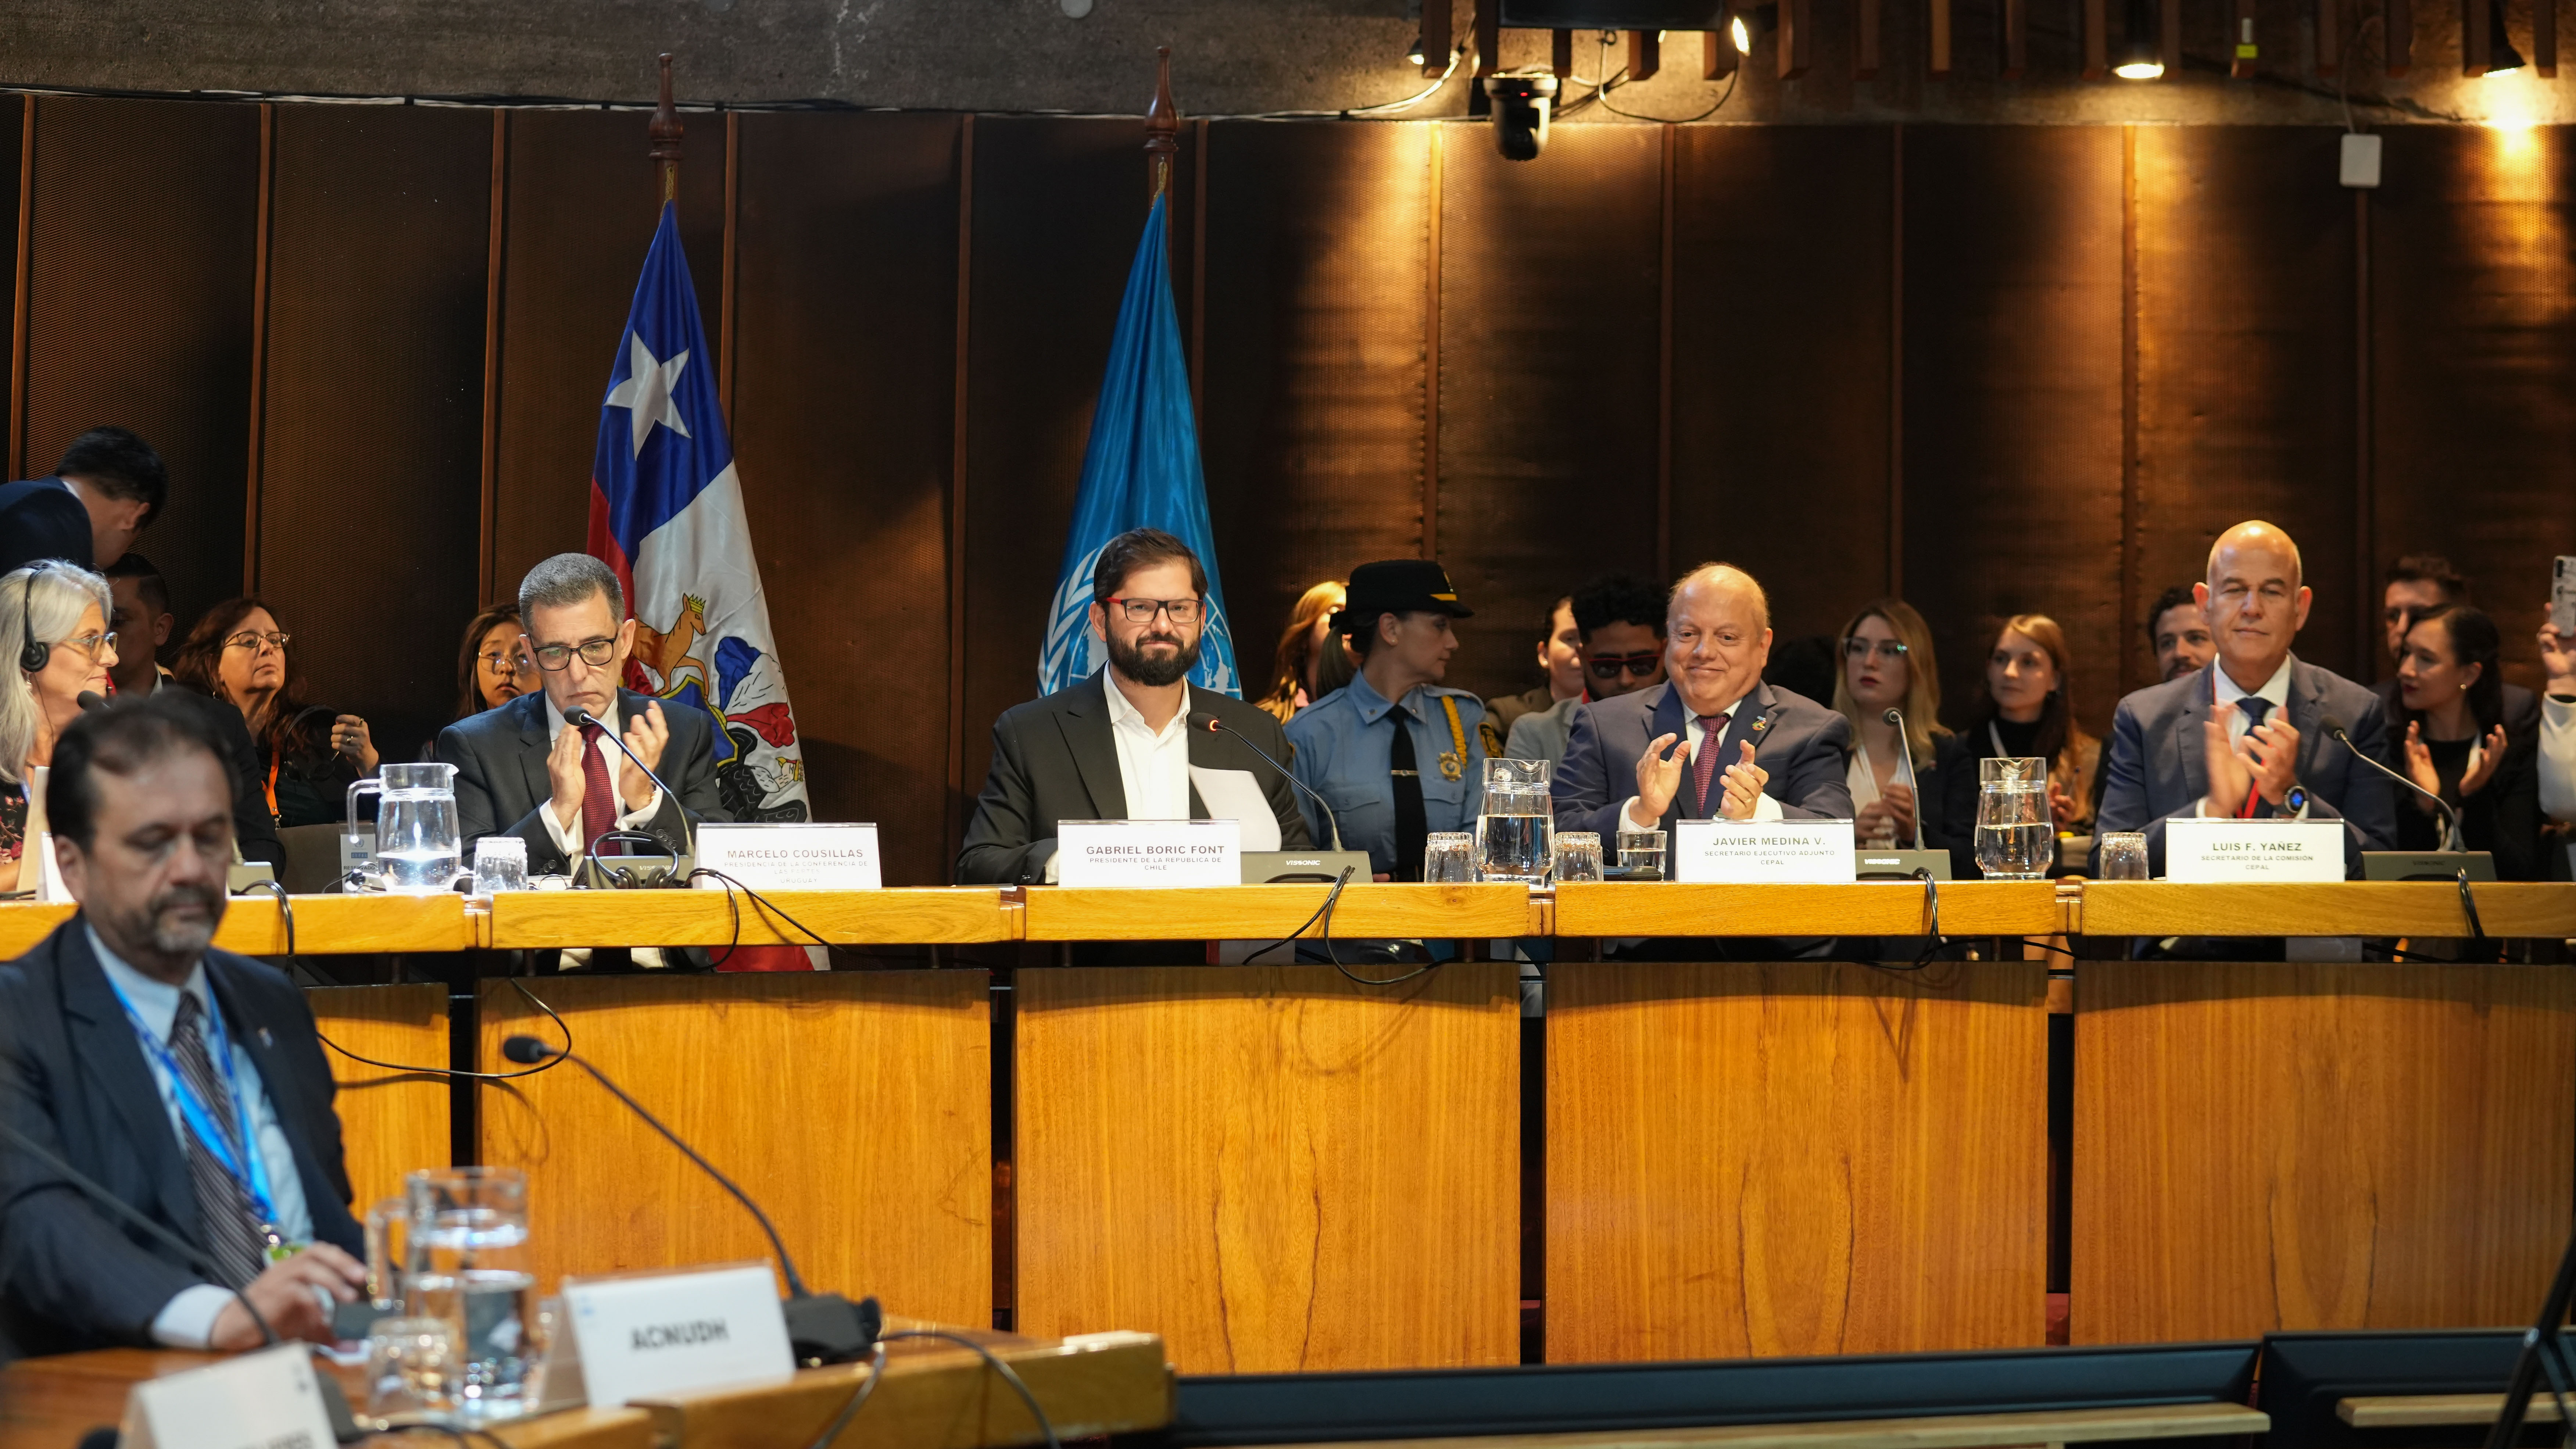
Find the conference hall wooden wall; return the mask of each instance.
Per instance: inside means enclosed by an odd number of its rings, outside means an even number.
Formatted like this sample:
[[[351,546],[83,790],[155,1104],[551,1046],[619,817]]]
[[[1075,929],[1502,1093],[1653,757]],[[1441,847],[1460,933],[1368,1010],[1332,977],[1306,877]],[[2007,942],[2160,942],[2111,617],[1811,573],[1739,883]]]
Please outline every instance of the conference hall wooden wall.
[[[1186,127],[1173,211],[1177,298],[1193,364],[1223,577],[1245,665],[1258,671],[1293,596],[1369,557],[1435,553],[1478,609],[1451,677],[1484,691],[1523,687],[1536,615],[1584,576],[1732,558],[1769,582],[1783,635],[1828,633],[1865,597],[1899,590],[1936,622],[1950,714],[1964,713],[1996,619],[2026,609],[2057,615],[2079,649],[2078,705],[2095,726],[2148,671],[2136,617],[2228,521],[2263,514],[2299,536],[2318,600],[2301,652],[2367,678],[2380,669],[2369,581],[2400,550],[2448,551],[2502,614],[2514,673],[2526,683],[2550,555],[2576,549],[2576,310],[2571,310],[2570,136],[2441,126],[2391,128],[2380,191],[2339,188],[2331,128],[1561,126],[1537,163],[1504,164],[1476,125],[1219,122]],[[457,631],[539,556],[581,545],[598,402],[655,214],[640,113],[44,97],[0,103],[0,179],[18,188],[8,461],[23,476],[96,421],[136,426],[171,459],[176,501],[144,546],[172,578],[184,618],[245,585],[274,601],[316,697],[367,713],[389,754],[416,749],[451,707]],[[690,116],[681,213],[777,629],[820,814],[887,826],[891,881],[942,880],[999,710],[1027,697],[1100,367],[1147,200],[1135,121],[782,111]]]

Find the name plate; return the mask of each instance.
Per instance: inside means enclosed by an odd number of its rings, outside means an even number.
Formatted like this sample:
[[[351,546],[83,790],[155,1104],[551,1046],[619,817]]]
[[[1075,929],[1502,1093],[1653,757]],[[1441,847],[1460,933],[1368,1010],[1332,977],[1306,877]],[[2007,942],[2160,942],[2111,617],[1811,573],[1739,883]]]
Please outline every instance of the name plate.
[[[1804,883],[1849,883],[1855,879],[1853,824],[1848,821],[1776,821],[1684,820],[1676,822],[1675,879],[1688,883],[1767,884]]]
[[[2166,823],[2166,878],[2179,883],[2242,882],[2338,882],[2346,879],[2345,826],[2340,820],[2290,820],[2172,819]]]
[[[1240,885],[1240,828],[1234,820],[1180,821],[1067,821],[1059,822],[1058,883],[1068,887],[1162,888]]]
[[[563,1280],[562,1290],[592,1407],[618,1407],[638,1398],[664,1398],[675,1393],[787,1380],[794,1374],[794,1359],[772,1270],[765,1262],[677,1272]]]
[[[695,865],[720,872],[755,890],[877,889],[883,885],[877,826],[872,823],[794,823],[738,824],[702,823],[696,830]],[[725,882],[703,877],[695,883],[701,888],[722,889]]]
[[[138,1383],[130,1392],[120,1440],[124,1445],[147,1449],[330,1449],[336,1438],[317,1383],[308,1345],[290,1342],[207,1366]]]

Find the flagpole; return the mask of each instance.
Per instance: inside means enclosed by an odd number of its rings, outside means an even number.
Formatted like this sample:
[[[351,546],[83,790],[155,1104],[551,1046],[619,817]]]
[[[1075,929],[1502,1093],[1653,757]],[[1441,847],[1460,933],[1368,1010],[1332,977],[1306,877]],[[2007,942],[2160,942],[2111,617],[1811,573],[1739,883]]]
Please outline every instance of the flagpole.
[[[674,103],[672,69],[674,56],[663,52],[659,57],[659,90],[658,105],[648,130],[650,141],[648,155],[657,168],[661,203],[674,203],[677,198],[677,180],[684,130]]]
[[[1144,128],[1147,135],[1143,148],[1147,156],[1151,197],[1159,198],[1167,192],[1178,147],[1179,117],[1170,82],[1170,46],[1157,46],[1158,61],[1156,93],[1145,115]]]

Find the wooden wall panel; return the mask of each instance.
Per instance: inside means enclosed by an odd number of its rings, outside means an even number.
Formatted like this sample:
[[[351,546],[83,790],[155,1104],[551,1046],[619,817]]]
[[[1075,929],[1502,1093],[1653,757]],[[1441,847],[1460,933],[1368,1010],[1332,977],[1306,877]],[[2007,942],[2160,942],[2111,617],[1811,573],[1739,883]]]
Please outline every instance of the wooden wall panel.
[[[1017,978],[1015,1195],[1018,1331],[1040,1338],[1120,1327],[1158,1333],[1184,1374],[1509,1364],[1518,1361],[1520,1012],[1510,964],[1457,964],[1396,989],[1359,988],[1322,967],[1021,970]]]
[[[954,970],[678,978],[601,978],[547,982],[538,989],[570,1026],[575,1047],[724,1172],[757,1196],[813,1290],[878,1295],[889,1313],[953,1324],[987,1323],[991,1305],[991,1036],[985,972]],[[575,1066],[488,1086],[481,1098],[481,1162],[524,1167],[531,1176],[532,1249],[545,1293],[564,1275],[760,1259],[770,1254],[758,1226],[729,1195]],[[489,1071],[508,1035],[558,1033],[509,983],[488,981],[482,993],[479,1059]]]
[[[462,109],[358,106],[281,106],[276,111],[257,568],[252,581],[295,637],[290,665],[308,680],[307,699],[365,715],[385,756],[410,759],[451,717],[458,637],[475,610],[492,146],[489,113]]]
[[[338,1090],[335,1105],[342,1127],[345,1158],[353,1189],[352,1209],[362,1220],[373,1203],[399,1195],[408,1172],[451,1164],[450,1084],[442,1075],[392,1073],[325,1049]],[[382,1062],[437,1067],[450,1065],[451,1035],[446,986],[433,984],[316,988],[305,993],[320,1032],[350,1053]]]
[[[28,472],[48,472],[68,442],[90,427],[113,422],[136,430],[162,454],[171,476],[170,503],[137,546],[162,570],[172,593],[175,645],[203,608],[240,591],[258,192],[259,116],[253,105],[46,96],[38,100],[28,272],[25,421]]]
[[[609,374],[659,215],[658,183],[646,155],[648,116],[637,112],[517,110],[509,113],[490,600],[514,599],[518,582],[541,558],[585,547],[593,455]],[[687,114],[679,205],[682,238],[712,354],[690,364],[717,369],[726,345],[721,308],[725,188],[725,117]],[[746,490],[754,473],[744,459]]]
[[[2017,962],[1970,966],[1951,979],[1902,976],[1859,965],[1560,965],[1551,976],[1547,1050],[1547,1361],[1587,1362],[2038,1346],[2045,1336],[2047,1195],[2045,967]]]
[[[2558,968],[2276,963],[2263,965],[2085,962],[2077,984],[2070,1303],[2074,1342],[2116,1343],[2252,1337],[2270,1331],[2511,1326],[2528,1319],[2566,1237],[2576,1156],[2576,978]]]
[[[2118,661],[2126,689],[2154,681],[2143,612],[2166,587],[2202,578],[2208,544],[2226,527],[2249,518],[2268,518],[2297,538],[2316,605],[2297,645],[2301,657],[2367,682],[2385,672],[2377,645],[2358,653],[2353,635],[2356,537],[2356,265],[2353,193],[2336,183],[2338,133],[2312,128],[2207,128],[2147,126],[2134,128],[2138,359],[2138,510],[2131,614],[2118,619]]]
[[[2127,625],[2118,619],[2122,426],[2121,134],[2113,128],[1911,128],[1905,136],[1904,427],[1906,593],[1933,626],[1941,659],[1946,717],[1964,719],[1980,695],[1983,661],[2002,618],[2018,612],[2047,612],[2065,628],[2076,657],[2073,685],[2079,717],[2098,733],[2109,726]]]
[[[963,792],[967,809],[981,786],[989,759],[991,722],[1006,708],[1036,697],[1037,668],[1091,419],[1118,308],[1150,203],[1138,122],[986,117],[976,123],[966,445],[965,702]]]
[[[963,123],[957,116],[777,114],[742,117],[734,439],[770,614],[796,708],[816,817],[879,822],[889,885],[943,885],[951,874],[942,828],[950,721],[943,700],[950,636],[948,553],[956,335],[958,150]]]
[[[2370,194],[2374,531],[2378,568],[2408,551],[2444,552],[2466,573],[2502,629],[2508,677],[2528,687],[2539,684],[2535,635],[2547,597],[2551,555],[2576,551],[2576,490],[2569,486],[2568,461],[2576,452],[2576,264],[2576,145],[2566,128],[2522,129],[2408,128],[2388,139],[2382,189]]]
[[[1503,160],[1483,126],[1451,126],[1443,136],[1438,554],[1476,618],[1460,622],[1449,682],[1476,689],[1522,688],[1533,682],[1532,649],[1551,601],[1592,576],[1614,569],[1653,570],[1658,459],[1662,136],[1652,128],[1569,126],[1553,132],[1544,158],[1530,164]]]
[[[1229,608],[1249,696],[1262,695],[1279,632],[1295,599],[1319,579],[1345,579],[1356,563],[1419,555],[1423,434],[1430,127],[1215,123],[1207,150],[1207,325],[1202,447]]]
[[[1685,127],[1677,133],[1673,299],[1672,565],[1675,572],[1712,558],[1736,562],[1764,581],[1779,638],[1833,633],[1860,602],[1884,591],[1891,551],[1890,488],[1894,167],[1892,131],[1882,127],[1720,127]]]

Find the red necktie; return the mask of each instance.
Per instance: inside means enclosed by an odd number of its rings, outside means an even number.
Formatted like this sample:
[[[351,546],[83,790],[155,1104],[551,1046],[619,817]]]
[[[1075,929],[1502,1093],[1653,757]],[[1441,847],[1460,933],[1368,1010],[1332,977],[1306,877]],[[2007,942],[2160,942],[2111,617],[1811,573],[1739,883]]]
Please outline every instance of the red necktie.
[[[1707,797],[1709,788],[1717,772],[1717,758],[1722,746],[1725,731],[1732,712],[1725,714],[1697,716],[1703,732],[1701,743],[1692,760],[1697,808],[1697,818],[1709,818],[1713,813]]]
[[[584,742],[583,774],[585,787],[582,813],[583,843],[585,851],[603,834],[614,829],[620,811],[613,781],[606,761],[600,750],[602,726],[592,723],[579,726]]]

